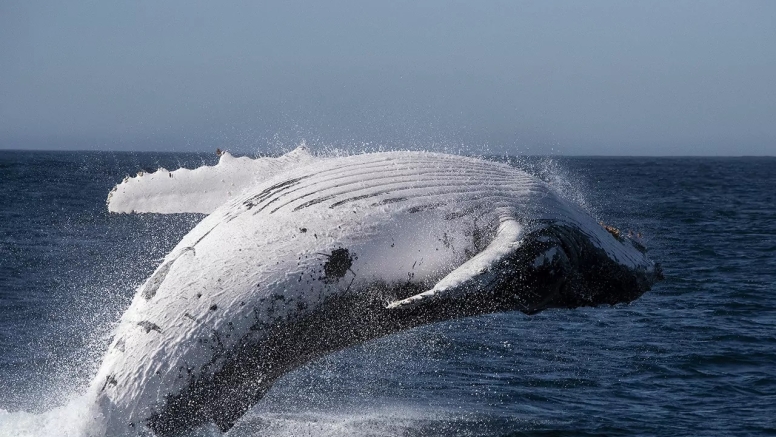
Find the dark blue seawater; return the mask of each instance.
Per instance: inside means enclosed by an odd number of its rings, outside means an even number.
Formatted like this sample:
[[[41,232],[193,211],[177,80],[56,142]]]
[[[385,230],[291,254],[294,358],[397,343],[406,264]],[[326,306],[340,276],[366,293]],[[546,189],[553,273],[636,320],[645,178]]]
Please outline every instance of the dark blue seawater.
[[[776,435],[776,158],[557,158],[519,159],[514,162],[548,180],[605,222],[642,233],[653,258],[663,264],[666,280],[631,305],[573,310],[551,310],[530,317],[519,313],[499,314],[431,325],[374,341],[318,360],[282,378],[269,393],[228,435],[237,436],[290,435],[361,435],[447,436]],[[113,323],[127,307],[136,287],[150,274],[162,258],[202,216],[108,215],[105,205],[106,193],[125,176],[143,169],[193,167],[217,160],[212,155],[0,151],[0,433],[57,435],[60,424],[46,412],[77,397],[97,367]]]

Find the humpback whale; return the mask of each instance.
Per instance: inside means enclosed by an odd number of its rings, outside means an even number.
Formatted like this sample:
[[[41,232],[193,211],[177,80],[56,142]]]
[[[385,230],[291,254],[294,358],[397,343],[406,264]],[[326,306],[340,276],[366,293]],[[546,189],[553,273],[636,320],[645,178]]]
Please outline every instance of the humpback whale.
[[[212,423],[225,432],[266,393],[280,376],[320,356],[392,333],[433,322],[502,311],[521,311],[530,315],[549,308],[570,308],[629,302],[639,297],[661,278],[660,267],[647,257],[642,245],[621,233],[609,231],[575,204],[563,199],[547,184],[509,165],[473,158],[426,152],[384,152],[315,160],[305,165],[294,165],[230,198],[190,231],[166,257],[138,291],[121,319],[91,388],[101,429],[107,435],[176,435],[185,430]]]

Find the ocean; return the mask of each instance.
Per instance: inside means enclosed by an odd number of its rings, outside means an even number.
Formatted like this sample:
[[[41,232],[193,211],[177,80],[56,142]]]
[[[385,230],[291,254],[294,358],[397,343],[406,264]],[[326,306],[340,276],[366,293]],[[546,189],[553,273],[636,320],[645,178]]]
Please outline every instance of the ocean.
[[[320,359],[284,376],[227,435],[232,436],[627,436],[776,435],[776,158],[504,158],[546,180],[607,224],[641,233],[652,259],[662,264],[666,279],[630,305],[569,310],[549,310],[529,317],[520,313],[497,314],[429,325],[373,341]],[[214,154],[174,153],[51,152],[0,151],[0,435],[36,436],[78,435],[66,423],[78,415],[79,396],[96,370],[115,322],[127,307],[137,287],[156,268],[163,256],[204,216],[198,215],[110,215],[105,204],[108,191],[125,176],[162,167],[171,169],[217,163]]]

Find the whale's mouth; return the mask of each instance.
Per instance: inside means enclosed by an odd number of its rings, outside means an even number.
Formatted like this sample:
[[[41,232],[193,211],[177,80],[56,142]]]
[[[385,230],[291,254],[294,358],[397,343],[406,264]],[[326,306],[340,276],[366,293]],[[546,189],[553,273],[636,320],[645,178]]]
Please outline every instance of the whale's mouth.
[[[650,262],[639,265],[627,265],[619,262],[603,249],[595,244],[589,235],[576,227],[564,225],[552,225],[537,232],[529,238],[521,252],[513,259],[521,273],[521,281],[515,281],[515,276],[503,275],[506,289],[534,291],[519,294],[520,305],[517,309],[528,314],[534,314],[549,308],[576,308],[586,306],[613,305],[632,302],[649,290],[654,283],[662,279],[659,268]]]

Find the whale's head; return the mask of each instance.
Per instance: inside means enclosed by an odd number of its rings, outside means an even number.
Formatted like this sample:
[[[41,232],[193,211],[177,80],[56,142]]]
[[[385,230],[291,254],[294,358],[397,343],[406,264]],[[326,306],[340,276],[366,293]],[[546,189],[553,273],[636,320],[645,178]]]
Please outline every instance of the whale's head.
[[[612,233],[612,227],[592,225],[586,228],[566,222],[534,221],[520,227],[502,243],[513,241],[498,256],[485,258],[468,269],[463,268],[460,277],[444,278],[434,289],[392,302],[388,307],[397,311],[427,307],[430,312],[459,316],[508,311],[520,311],[531,315],[550,308],[571,308],[629,303],[637,299],[663,278],[661,266],[648,258],[645,246],[633,236]],[[498,234],[491,245],[499,245]]]
[[[504,296],[518,301],[515,309],[532,314],[548,308],[574,308],[584,306],[612,305],[632,302],[646,292],[658,281],[662,279],[661,267],[647,258],[645,248],[637,241],[625,236],[614,236],[599,232],[595,233],[565,224],[551,224],[526,236],[523,245],[515,251],[498,276],[498,289],[503,290]]]

